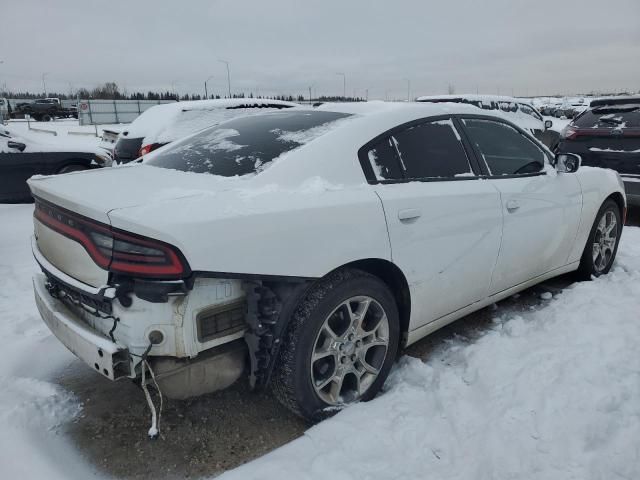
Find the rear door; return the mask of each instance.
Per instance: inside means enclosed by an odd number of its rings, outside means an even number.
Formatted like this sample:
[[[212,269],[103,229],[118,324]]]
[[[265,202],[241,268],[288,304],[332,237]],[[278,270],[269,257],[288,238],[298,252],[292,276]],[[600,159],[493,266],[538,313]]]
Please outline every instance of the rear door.
[[[582,206],[582,192],[576,174],[558,174],[548,163],[547,153],[535,142],[522,132],[506,122],[495,119],[477,118],[462,118],[461,122],[487,176],[485,181],[500,191],[502,212],[504,216],[502,243],[498,259],[491,283],[490,294],[494,294],[566,265],[579,225]]]
[[[500,242],[502,217],[499,193],[494,186],[478,177],[478,168],[466,154],[462,139],[450,118],[439,118],[412,123],[389,132],[360,150],[360,158],[369,179],[383,204],[392,248],[392,259],[406,275],[412,295],[412,329],[416,328],[484,298],[487,293]]]

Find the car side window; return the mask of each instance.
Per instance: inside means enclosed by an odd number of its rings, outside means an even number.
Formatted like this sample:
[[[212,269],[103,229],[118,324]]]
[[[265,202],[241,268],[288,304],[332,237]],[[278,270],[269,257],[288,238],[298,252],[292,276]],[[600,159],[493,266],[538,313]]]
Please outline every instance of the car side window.
[[[451,119],[422,123],[393,134],[391,140],[396,148],[402,170],[406,179],[450,178],[461,176],[474,176],[459,134]]]
[[[395,180],[404,178],[397,155],[393,141],[391,137],[386,137],[367,152],[367,157],[377,180]]]
[[[506,175],[528,174],[540,172],[544,169],[545,161],[545,152],[514,128],[504,123],[482,119],[464,119],[463,123],[470,139],[482,156],[489,170],[490,174],[495,176]]]
[[[541,121],[543,120],[539,113],[533,109],[533,108],[528,105],[524,104],[519,104],[519,110],[525,114],[529,115]]]

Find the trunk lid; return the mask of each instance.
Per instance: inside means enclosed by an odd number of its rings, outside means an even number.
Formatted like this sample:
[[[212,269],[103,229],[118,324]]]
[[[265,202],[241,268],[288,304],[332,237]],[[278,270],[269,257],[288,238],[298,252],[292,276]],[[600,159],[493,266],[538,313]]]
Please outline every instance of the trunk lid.
[[[234,178],[222,178],[204,174],[195,174],[137,164],[126,167],[111,168],[47,177],[40,176],[32,177],[28,182],[32,193],[36,198],[36,209],[43,205],[46,210],[51,210],[54,218],[59,222],[70,222],[65,216],[65,210],[110,226],[109,211],[167,201],[221,191],[234,185],[241,180]],[[87,285],[99,287],[107,284],[109,272],[95,262],[82,244],[66,235],[54,230],[38,219],[34,218],[34,231],[38,250],[53,267]]]
[[[28,182],[32,194],[58,206],[109,225],[108,211],[149,203],[212,193],[231,188],[241,182],[246,183],[245,179],[220,177],[204,174],[197,174],[149,166],[142,164],[134,164],[129,166],[106,168],[54,176],[34,176]]]

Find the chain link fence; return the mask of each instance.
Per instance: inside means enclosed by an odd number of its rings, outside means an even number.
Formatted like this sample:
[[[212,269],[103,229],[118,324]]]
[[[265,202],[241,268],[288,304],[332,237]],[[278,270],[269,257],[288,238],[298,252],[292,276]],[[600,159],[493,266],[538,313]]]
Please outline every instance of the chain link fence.
[[[80,125],[100,125],[109,124],[130,123],[144,111],[158,104],[173,103],[173,100],[81,100],[78,104],[78,117]]]

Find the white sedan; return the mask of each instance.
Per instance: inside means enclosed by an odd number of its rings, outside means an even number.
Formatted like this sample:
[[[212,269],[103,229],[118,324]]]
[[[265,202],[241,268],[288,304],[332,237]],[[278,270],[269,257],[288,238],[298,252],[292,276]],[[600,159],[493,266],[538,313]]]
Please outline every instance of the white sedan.
[[[179,399],[226,387],[243,375],[246,359],[252,387],[270,386],[284,404],[307,419],[318,420],[344,405],[371,398],[381,389],[398,351],[452,321],[553,276],[577,270],[584,278],[608,273],[614,260],[627,208],[623,185],[615,171],[580,166],[579,156],[554,155],[523,130],[501,118],[461,104],[393,104],[381,103],[328,105],[234,119],[161,148],[132,166],[29,180],[35,205],[33,252],[43,272],[34,278],[37,305],[44,320],[60,341],[95,370],[109,379],[155,377],[163,393]]]

